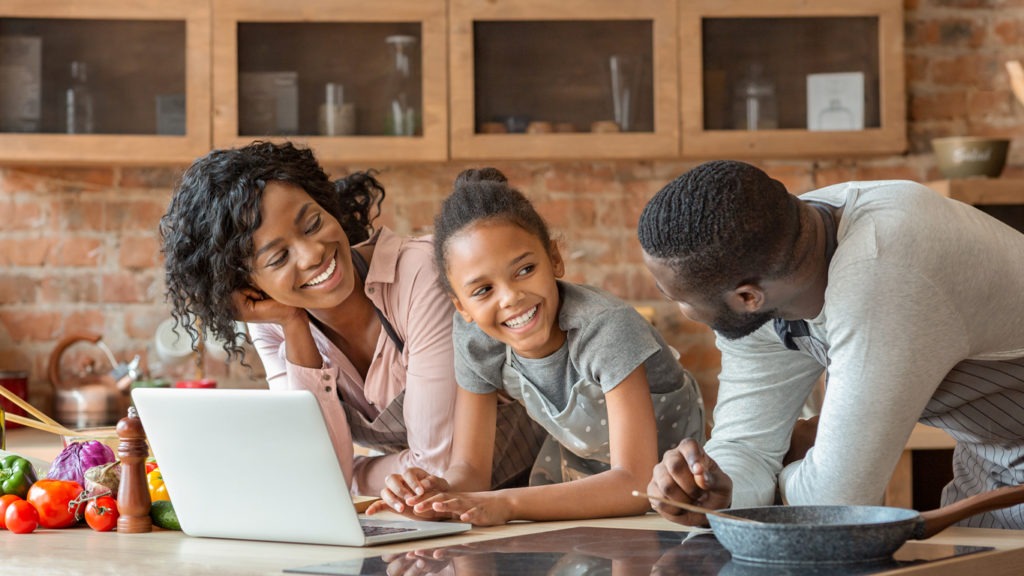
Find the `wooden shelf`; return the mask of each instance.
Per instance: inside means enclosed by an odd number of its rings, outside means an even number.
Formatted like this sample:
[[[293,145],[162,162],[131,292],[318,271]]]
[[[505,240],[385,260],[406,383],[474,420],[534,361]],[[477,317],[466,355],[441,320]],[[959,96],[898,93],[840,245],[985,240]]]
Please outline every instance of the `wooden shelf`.
[[[968,178],[926,182],[925,185],[942,195],[972,205],[1015,205],[1024,204],[1024,180],[1018,179],[986,178]]]
[[[257,138],[298,141],[314,148],[321,162],[432,161],[448,159],[447,49],[446,6],[445,0],[395,0],[384,3],[369,3],[356,0],[214,0],[213,49],[214,104],[213,127],[215,148],[244,145]],[[239,72],[244,71],[273,71],[286,70],[298,72],[298,107],[300,134],[239,135]],[[421,58],[420,128],[418,136],[387,136],[382,134],[386,106],[384,100],[387,34],[410,34],[414,29]],[[324,84],[341,76],[355,96],[357,124],[364,127],[353,136],[318,136],[314,130],[316,110],[323,100]],[[255,26],[264,34],[239,34],[243,26]],[[365,123],[380,119],[371,127]],[[321,41],[309,42],[310,36]]]
[[[123,164],[152,163],[185,163],[208,151],[211,142],[210,111],[210,11],[208,0],[181,0],[173,3],[160,0],[94,0],[70,2],[66,0],[5,0],[0,7],[0,35],[24,35],[42,38],[42,82],[40,126],[33,132],[0,132],[0,162],[62,163],[69,164],[105,162]],[[68,82],[68,65],[71,60],[87,61],[90,69],[96,128],[93,134],[68,134],[63,130],[63,94]],[[186,103],[184,135],[157,134],[156,96],[168,93],[183,94]]]
[[[857,154],[901,153],[906,149],[906,109],[904,80],[903,5],[889,0],[861,0],[841,3],[798,0],[690,0],[680,3],[679,26],[683,156],[691,158],[746,157],[814,157]],[[807,129],[807,76],[813,73],[861,72],[864,78],[864,129],[815,131]],[[775,88],[777,126],[768,129],[750,130],[735,125],[744,111],[742,105],[735,109],[737,88],[752,65],[760,66]]]
[[[679,156],[679,126],[676,7],[674,0],[568,0],[554,3],[544,0],[450,0],[451,157],[457,159],[646,158]],[[595,133],[590,131],[594,121],[613,121],[608,57],[619,52],[631,53],[648,63],[642,74],[644,81],[633,98],[638,116],[635,129],[627,132]],[[481,124],[500,120],[503,115],[527,117],[554,125],[561,123],[573,124],[574,133],[483,133]]]

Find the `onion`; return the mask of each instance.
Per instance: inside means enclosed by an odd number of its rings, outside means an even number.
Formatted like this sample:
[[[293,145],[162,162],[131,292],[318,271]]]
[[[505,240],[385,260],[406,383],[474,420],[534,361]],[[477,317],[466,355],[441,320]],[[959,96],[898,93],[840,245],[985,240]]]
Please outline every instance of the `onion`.
[[[90,496],[108,494],[116,499],[119,486],[121,473],[120,464],[117,462],[111,462],[103,465],[93,467],[85,471],[85,490]]]

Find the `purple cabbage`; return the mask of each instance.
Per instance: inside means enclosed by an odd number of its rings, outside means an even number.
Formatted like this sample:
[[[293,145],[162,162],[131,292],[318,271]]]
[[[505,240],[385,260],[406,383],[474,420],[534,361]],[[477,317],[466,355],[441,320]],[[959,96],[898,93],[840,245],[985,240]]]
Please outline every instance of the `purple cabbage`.
[[[112,449],[104,443],[94,440],[71,443],[62,451],[52,463],[47,475],[48,479],[67,480],[75,481],[84,487],[85,483],[84,473],[92,467],[106,464],[116,461],[116,457]]]

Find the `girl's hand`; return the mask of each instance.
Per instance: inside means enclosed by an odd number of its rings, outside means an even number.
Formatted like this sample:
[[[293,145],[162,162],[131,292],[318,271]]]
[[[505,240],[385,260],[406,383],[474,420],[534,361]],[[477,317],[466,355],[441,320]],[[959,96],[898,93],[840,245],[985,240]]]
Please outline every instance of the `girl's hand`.
[[[437,574],[456,574],[450,560],[434,558],[416,551],[406,552],[407,553],[382,554],[381,559],[387,563],[386,576],[423,576]]]
[[[495,492],[476,492],[472,493],[444,493],[436,495],[412,508],[418,516],[427,512],[432,512],[446,518],[450,518],[480,526],[502,525],[508,523],[511,519],[512,512],[507,499]]]
[[[255,323],[273,323],[283,325],[299,317],[305,322],[305,310],[284,305],[270,298],[254,288],[247,287],[235,291],[232,296],[232,300],[236,314],[236,320]]]
[[[381,501],[376,502],[367,509],[367,514],[372,514],[389,508],[398,513],[423,517],[412,513],[412,507],[426,499],[450,489],[448,482],[443,478],[432,475],[417,466],[406,469],[402,474],[390,474],[385,479],[385,488],[381,490]]]
[[[696,441],[688,438],[681,441],[677,447],[666,452],[661,462],[655,466],[652,478],[647,490],[651,495],[714,509],[726,508],[731,504],[732,488],[731,478],[719,468],[716,462],[707,455]],[[650,505],[664,518],[677,523],[694,526],[705,526],[709,523],[703,514],[690,512],[667,504],[652,500]]]

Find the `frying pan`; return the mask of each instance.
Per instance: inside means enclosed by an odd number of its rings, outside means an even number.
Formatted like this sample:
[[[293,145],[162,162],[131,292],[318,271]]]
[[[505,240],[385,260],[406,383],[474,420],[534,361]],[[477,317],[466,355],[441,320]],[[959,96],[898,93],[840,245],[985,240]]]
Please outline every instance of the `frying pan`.
[[[885,561],[909,539],[926,539],[961,520],[980,513],[1024,502],[1024,486],[1013,486],[982,493],[941,508],[921,513],[913,510],[881,506],[772,506],[728,509],[730,515],[756,520],[760,523],[708,515],[708,520],[718,540],[732,555],[733,559],[748,562],[783,564],[841,564]]]

